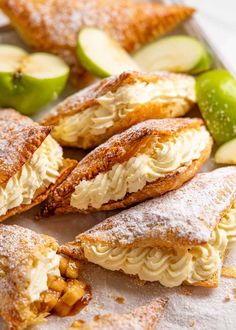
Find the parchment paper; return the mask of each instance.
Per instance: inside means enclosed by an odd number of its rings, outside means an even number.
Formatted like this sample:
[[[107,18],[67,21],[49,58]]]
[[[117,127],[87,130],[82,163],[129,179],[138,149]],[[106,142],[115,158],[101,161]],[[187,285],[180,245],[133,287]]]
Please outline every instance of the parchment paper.
[[[169,304],[164,316],[156,328],[164,330],[170,329],[173,330],[187,329],[192,328],[202,330],[209,330],[213,329],[224,330],[232,330],[236,329],[236,301],[234,289],[236,288],[236,279],[221,278],[220,285],[218,289],[211,289],[188,287],[183,287],[172,289],[165,288],[156,283],[141,285],[127,275],[116,272],[107,271],[95,265],[88,265],[83,266],[82,275],[91,286],[93,298],[89,305],[78,315],[71,317],[61,318],[52,316],[48,317],[47,322],[32,328],[35,330],[64,330],[68,328],[74,319],[91,319],[94,315],[103,314],[109,312],[126,312],[132,308],[138,306],[148,303],[153,299],[159,296],[169,297]],[[85,215],[75,214],[51,218],[44,220],[37,221],[33,219],[39,209],[36,207],[28,212],[10,219],[4,222],[6,224],[16,224],[33,229],[38,232],[47,234],[55,237],[62,243],[72,240],[77,234],[86,230],[113,213],[99,213],[91,215]],[[12,31],[4,31],[0,36],[0,42],[22,45],[15,33]],[[65,155],[79,159],[83,157],[86,153],[73,149],[65,149]],[[225,264],[236,267],[236,249],[227,256]],[[215,166],[212,160],[209,160],[201,171],[207,171],[212,170]],[[124,303],[120,304],[115,301],[118,296],[124,298]],[[69,87],[61,98],[73,92]],[[0,330],[6,329],[4,323],[0,321]],[[41,116],[47,109],[39,114]]]

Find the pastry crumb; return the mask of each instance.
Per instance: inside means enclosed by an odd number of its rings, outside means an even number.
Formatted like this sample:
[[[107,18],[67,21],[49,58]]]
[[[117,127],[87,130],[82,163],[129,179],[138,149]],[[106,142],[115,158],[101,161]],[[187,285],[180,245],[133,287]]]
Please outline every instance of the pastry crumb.
[[[233,289],[234,295],[235,299],[236,297],[236,288]]]
[[[225,277],[232,278],[236,278],[236,269],[232,268],[233,267],[229,267],[223,266],[225,267],[222,267],[221,275]]]
[[[121,297],[117,297],[116,296],[115,301],[120,304],[124,304],[125,300],[125,298]]]
[[[189,288],[184,286],[180,288],[182,294],[186,296],[192,296],[192,290]]]
[[[190,328],[191,327],[195,327],[196,323],[196,320],[190,320],[189,323]]]
[[[100,320],[101,316],[102,315],[95,315],[93,319],[95,321],[96,321]]]
[[[230,300],[230,296],[228,295],[227,294],[224,298],[225,303],[226,302],[229,302]]]

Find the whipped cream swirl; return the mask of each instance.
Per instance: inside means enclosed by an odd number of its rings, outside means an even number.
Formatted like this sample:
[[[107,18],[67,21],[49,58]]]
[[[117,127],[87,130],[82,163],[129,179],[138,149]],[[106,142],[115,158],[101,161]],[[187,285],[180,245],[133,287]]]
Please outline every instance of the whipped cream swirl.
[[[35,196],[36,193],[39,188],[47,188],[50,184],[55,183],[59,175],[59,170],[62,165],[63,160],[62,149],[54,139],[49,135],[35,152],[30,160],[25,164],[23,166],[19,172],[9,179],[5,186],[0,186],[0,215],[6,214],[8,210],[23,204],[30,204]]]
[[[94,179],[81,181],[77,186],[71,198],[71,205],[81,210],[86,209],[90,206],[95,208],[99,208],[104,204],[112,200],[115,201],[123,199],[127,193],[132,193],[141,190],[148,183],[156,181],[158,179],[183,166],[188,166],[193,160],[198,159],[209,140],[209,132],[203,127],[186,130],[179,135],[164,142],[154,140],[153,147],[153,151],[152,155],[146,154],[140,154],[121,164],[115,164],[110,171],[98,174]]]
[[[119,87],[114,93],[110,91],[97,99],[98,105],[89,108],[74,115],[61,118],[58,124],[53,128],[52,135],[57,139],[61,139],[67,142],[76,143],[78,139],[87,135],[100,135],[105,133],[109,128],[113,126],[115,122],[124,117],[130,112],[132,112],[137,105],[149,102],[159,102],[161,103],[179,101],[181,105],[181,100],[188,99],[193,102],[195,101],[194,84],[196,83],[192,77],[187,77],[179,78],[173,79],[161,79],[155,83],[137,82],[133,84]],[[173,117],[184,115],[186,110],[182,104],[182,111],[180,107],[175,108],[177,113],[173,112]]]
[[[179,248],[167,249],[155,247],[112,247],[102,244],[82,243],[85,256],[88,260],[105,268],[111,270],[121,270],[128,274],[137,275],[141,280],[150,281],[158,281],[163,285],[169,287],[178,286],[185,281],[191,284],[210,279],[215,273],[219,271],[222,265],[222,259],[226,250],[232,243],[236,241],[236,204],[230,211],[226,216],[225,216],[214,230],[210,240],[206,245],[189,248]]]

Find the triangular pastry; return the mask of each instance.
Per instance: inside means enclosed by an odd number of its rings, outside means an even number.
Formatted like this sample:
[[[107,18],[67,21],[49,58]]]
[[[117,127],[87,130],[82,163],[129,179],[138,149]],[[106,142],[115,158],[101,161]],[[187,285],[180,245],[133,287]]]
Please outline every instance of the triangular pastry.
[[[46,235],[36,233],[28,229],[17,226],[12,226],[0,225],[0,314],[7,323],[10,329],[15,330],[23,330],[29,326],[43,321],[44,317],[52,313],[62,316],[70,315],[78,311],[78,306],[81,307],[87,304],[90,298],[90,288],[83,282],[78,280],[79,274],[79,263],[71,259],[63,257],[57,254],[59,246],[55,239]]]
[[[50,135],[51,128],[34,123],[30,118],[26,117],[11,109],[1,109],[0,112],[0,221],[1,221],[15,214],[20,213],[38,204],[47,198],[50,191],[65,178],[76,164],[76,161],[68,160],[63,160],[63,153],[62,149],[59,145]]]
[[[77,83],[83,83],[87,76],[84,69],[79,65],[76,55],[76,44],[79,31],[85,26],[90,26],[97,27],[107,32],[123,46],[127,51],[131,52],[143,44],[168,32],[174,28],[181,22],[188,18],[193,14],[194,10],[190,7],[174,5],[165,5],[153,3],[147,3],[146,1],[136,2],[129,0],[118,0],[114,1],[106,0],[64,0],[0,0],[0,7],[9,18],[12,24],[26,42],[37,50],[50,52],[60,55],[72,68],[73,76]],[[84,79],[81,79],[81,75],[84,75]]]
[[[64,182],[55,189],[48,199],[42,211],[44,216],[69,212],[92,212],[98,210],[109,210],[126,207],[152,197],[157,196],[179,187],[185,182],[194,176],[211,153],[212,140],[201,119],[180,118],[182,119],[175,119],[148,120],[133,126],[122,133],[114,136],[91,152],[83,159],[79,163]]]
[[[87,322],[81,321],[83,320],[75,321],[68,330],[115,330],[152,330],[156,329],[156,325],[162,315],[167,304],[167,299],[163,298],[157,298],[156,300],[147,305],[136,308],[133,310],[124,314],[108,314],[95,317],[93,321]]]
[[[177,286],[183,283],[213,288],[218,286],[218,281],[220,276],[223,258],[226,252],[236,240],[236,167],[225,167],[212,172],[200,174],[177,190],[168,193],[158,198],[143,203],[111,217],[82,234],[78,235],[75,241],[67,244],[60,249],[63,253],[76,258],[82,258],[99,265],[110,270],[120,270],[128,274],[138,276],[141,280],[150,281],[158,281],[163,285],[169,287]]]
[[[125,72],[120,75],[104,79],[81,91],[69,97],[55,108],[42,122],[45,125],[53,125],[52,135],[62,146],[71,146],[86,149],[94,147],[104,142],[113,135],[121,132],[133,125],[139,122],[149,119],[167,118],[184,116],[195,104],[195,81],[193,77],[187,75],[159,72],[151,74],[134,72]]]

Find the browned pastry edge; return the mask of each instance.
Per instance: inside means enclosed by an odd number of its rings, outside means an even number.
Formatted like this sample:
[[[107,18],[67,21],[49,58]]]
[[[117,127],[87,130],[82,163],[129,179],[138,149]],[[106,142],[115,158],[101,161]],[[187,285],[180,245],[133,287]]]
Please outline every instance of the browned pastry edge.
[[[49,134],[52,128],[44,126],[41,126],[34,122],[29,118],[20,114],[16,111],[12,109],[0,109],[0,179],[0,185],[4,185],[14,174],[18,172],[21,167],[31,158],[33,154],[40,146],[45,139]]]
[[[86,1],[68,0],[64,9],[64,0],[43,0],[39,1],[27,0],[0,0],[0,7],[9,18],[12,24],[25,41],[36,49],[42,51],[47,51],[60,56],[71,66],[72,74],[72,80],[75,84],[83,86],[91,80],[91,75],[86,72],[81,66],[76,56],[75,51],[77,36],[80,30],[85,26],[91,26],[99,28],[106,31],[124,47],[127,51],[131,52],[147,42],[159,37],[168,32],[181,22],[192,16],[195,10],[190,7],[174,5],[164,5],[153,3],[140,2],[135,4],[131,1],[123,0],[115,1]]]
[[[129,159],[134,155],[139,152],[149,144],[155,136],[164,140],[169,137],[176,136],[187,129],[199,127],[203,125],[203,120],[195,118],[193,119],[187,118],[175,118],[173,119],[149,120],[133,126],[129,129],[120,134],[114,136],[106,142],[95,149],[79,162],[77,166],[63,183],[57,187],[49,197],[42,212],[43,217],[54,214],[54,210],[60,208],[66,210],[70,202],[70,197],[81,180],[92,180],[97,174],[109,171],[115,163],[122,163]],[[73,208],[69,211],[75,211]]]
[[[59,123],[60,119],[66,116],[70,116],[83,111],[88,108],[92,107],[99,104],[96,98],[100,97],[109,92],[114,92],[120,87],[126,85],[132,85],[138,81],[146,83],[155,83],[159,80],[171,78],[176,76],[176,74],[167,72],[159,72],[155,74],[151,73],[147,73],[132,71],[126,71],[119,75],[110,77],[100,80],[96,82],[92,85],[84,89],[69,97],[62,102],[50,113],[46,117],[42,119],[41,124],[46,125],[55,125]],[[186,77],[186,74],[178,74],[178,76]],[[141,108],[144,108],[143,104]]]
[[[93,148],[107,141],[110,137],[123,131],[138,123],[151,119],[159,119],[180,117],[185,115],[194,105],[192,101],[185,99],[180,106],[177,101],[171,101],[159,103],[151,102],[144,105],[139,105],[135,107],[133,111],[126,114],[125,117],[114,123],[112,127],[108,128],[104,134],[98,135],[92,135],[88,134],[84,137],[78,138],[76,142],[67,142],[60,138],[55,138],[58,143],[63,146],[68,147],[75,147],[84,149],[88,149]],[[175,115],[177,107],[178,109],[178,116]]]
[[[28,300],[24,294],[26,289],[25,284],[26,279],[25,274],[31,261],[37,260],[38,253],[44,254],[45,249],[50,248],[54,250],[57,250],[59,246],[55,239],[49,236],[37,233],[31,230],[15,225],[10,226],[1,224],[0,227],[1,240],[0,247],[0,256],[7,259],[7,266],[5,271],[3,266],[1,269],[4,273],[0,278],[1,286],[0,297],[1,315],[8,324],[10,330],[22,330],[26,328],[28,324],[35,320],[36,315],[31,309]],[[10,238],[7,240],[4,238],[6,237]],[[11,243],[9,246],[9,240]]]
[[[77,160],[65,159],[63,161],[63,166],[60,170],[60,175],[57,180],[55,184],[52,184],[48,187],[43,190],[45,191],[41,191],[39,187],[40,193],[40,194],[34,198],[34,200],[28,205],[21,205],[17,207],[11,209],[4,215],[0,216],[0,222],[5,220],[10,217],[14,216],[14,215],[22,213],[28,210],[44,201],[53,190],[54,189],[61,183],[65,180],[65,179],[71,172],[77,164]]]
[[[157,298],[152,302],[147,305],[138,307],[124,314],[110,314],[100,315],[95,318],[90,322],[78,321],[71,326],[69,330],[74,330],[78,329],[83,330],[96,330],[123,329],[136,330],[137,328],[141,329],[149,330],[153,330],[156,328],[156,324],[159,320],[163,313],[166,306],[168,302],[168,298]]]
[[[53,192],[45,203],[42,207],[41,212],[41,216],[46,217],[50,216],[54,214],[60,214],[73,212],[88,213],[100,211],[107,211],[111,210],[124,208],[142,201],[155,197],[159,196],[167,192],[178,188],[183,185],[186,181],[190,180],[199,170],[203,164],[209,157],[211,152],[212,144],[212,140],[210,139],[204,150],[201,153],[199,159],[193,161],[189,166],[181,168],[171,173],[163,178],[158,178],[155,182],[147,183],[143,189],[131,194],[127,194],[125,198],[121,200],[115,201],[111,201],[103,205],[98,209],[90,207],[86,210],[79,210],[76,208],[71,206],[70,203],[71,193],[67,194],[63,197],[58,194],[55,199],[55,189]],[[73,179],[69,179],[72,183],[73,183]],[[65,189],[63,186],[61,189]],[[63,182],[61,186],[65,183]]]

